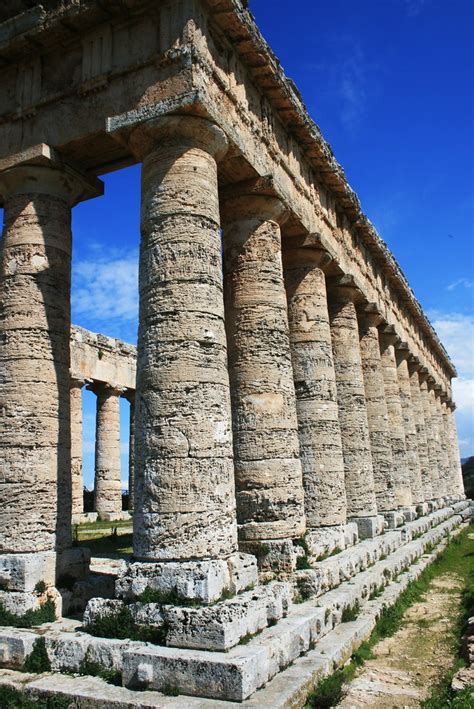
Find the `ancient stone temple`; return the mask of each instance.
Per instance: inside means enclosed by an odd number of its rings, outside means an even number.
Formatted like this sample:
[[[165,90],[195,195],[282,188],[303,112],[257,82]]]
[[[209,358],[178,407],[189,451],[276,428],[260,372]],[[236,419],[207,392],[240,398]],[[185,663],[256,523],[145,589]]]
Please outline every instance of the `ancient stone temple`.
[[[0,667],[19,670],[41,634],[52,669],[48,677],[21,680],[35,696],[59,691],[104,706],[163,706],[163,691],[202,697],[198,706],[225,706],[234,700],[253,706],[300,706],[318,678],[333,671],[370,632],[381,609],[429,564],[449,533],[456,534],[470,514],[462,483],[451,384],[456,371],[395,261],[365,215],[329,147],[307,113],[299,93],[260,34],[243,0],[12,0],[0,7],[0,199],[5,211],[0,268],[0,619]],[[101,174],[141,163],[140,321],[137,349],[70,326],[71,212],[81,200],[102,198]],[[87,386],[97,397],[95,508],[101,519],[120,519],[119,397],[130,400],[133,556],[102,575],[90,572],[88,551],[73,544],[72,525],[82,518],[81,389]],[[17,629],[7,619],[52,608],[57,620],[45,626]],[[72,676],[93,665],[117,673],[122,687],[111,687],[103,679]],[[349,608],[357,619],[342,623]]]

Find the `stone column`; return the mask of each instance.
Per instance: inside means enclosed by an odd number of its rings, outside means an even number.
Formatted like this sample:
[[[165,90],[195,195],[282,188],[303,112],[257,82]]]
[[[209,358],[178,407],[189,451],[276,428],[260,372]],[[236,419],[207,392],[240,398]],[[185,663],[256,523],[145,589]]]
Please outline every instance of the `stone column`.
[[[323,526],[342,525],[346,523],[346,501],[344,475],[344,463],[338,413],[336,386],[327,301],[326,284],[323,268],[331,260],[326,252],[314,249],[293,247],[294,239],[289,239],[284,254],[285,283],[287,292],[290,338],[299,431],[300,451],[303,473],[305,509],[308,528],[313,529]]]
[[[122,494],[120,448],[120,394],[124,392],[122,388],[96,382],[87,388],[96,394],[97,399],[95,457],[94,509],[100,519],[109,521],[122,519]]]
[[[438,385],[434,385],[436,397],[435,396],[436,416],[439,434],[440,454],[440,475],[442,478],[442,487],[444,492],[444,496],[448,498],[452,497],[452,488],[450,483],[451,475],[450,457],[449,446],[446,436],[443,413],[443,401],[444,397],[442,387]]]
[[[430,374],[428,377],[428,396],[430,411],[432,432],[433,436],[435,455],[435,467],[434,476],[436,483],[434,488],[437,492],[437,499],[442,500],[446,494],[444,474],[443,468],[444,464],[443,455],[441,448],[440,425],[440,414],[437,407],[435,390],[433,388],[435,380]]]
[[[377,515],[377,509],[369,430],[365,395],[357,317],[355,303],[361,296],[349,277],[343,277],[330,285],[328,297],[329,312],[337,391],[339,415],[344,459],[348,518],[352,518],[358,524],[360,537],[372,536],[380,531],[380,519]]]
[[[407,343],[402,342],[398,342],[396,346],[396,352],[397,372],[405,433],[405,446],[408,465],[410,476],[410,484],[413,504],[418,505],[423,505],[424,501],[424,493],[422,483],[420,459],[418,455],[417,434],[414,415],[414,408],[411,396],[411,387],[407,360],[410,354]],[[419,511],[423,511],[422,506]]]
[[[383,514],[392,528],[403,521],[403,517],[399,513],[395,514],[397,507],[395,491],[393,462],[390,438],[389,422],[380,352],[378,325],[384,320],[376,304],[369,304],[359,314],[359,323],[360,345],[364,383],[374,476],[375,490],[378,511]]]
[[[433,499],[433,494],[430,470],[429,450],[428,446],[427,433],[425,422],[425,415],[424,411],[419,373],[421,365],[419,359],[411,354],[408,360],[408,365],[410,381],[411,398],[413,406],[414,417],[416,429],[418,454],[420,465],[424,499],[427,502]]]
[[[133,512],[134,508],[135,484],[135,390],[127,390],[124,396],[130,402],[130,415],[129,438],[129,470],[128,481],[129,497],[128,508],[129,512]]]
[[[70,391],[71,401],[71,463],[72,499],[72,523],[77,524],[81,522],[81,517],[84,507],[83,502],[84,494],[83,471],[83,424],[82,401],[82,388],[86,383],[84,379],[73,375],[71,378],[71,387]]]
[[[99,181],[90,181],[63,163],[51,148],[42,144],[0,163],[0,198],[4,207],[4,227],[0,261],[0,535],[0,581],[15,598],[19,592],[30,595],[39,580],[54,586],[56,573],[75,572],[64,568],[72,557],[83,557],[82,551],[69,557],[71,541],[71,442],[70,419],[70,345],[71,207],[79,201],[100,194]],[[32,593],[22,612],[40,601]],[[9,607],[9,596],[3,594],[2,603]],[[19,609],[14,599],[12,609]],[[63,553],[56,558],[57,550]]]
[[[440,497],[438,465],[438,449],[435,430],[433,423],[433,418],[430,395],[429,393],[428,382],[429,373],[427,368],[422,366],[419,371],[420,389],[422,403],[423,407],[426,435],[429,466],[429,475],[431,484],[432,496],[431,500],[434,504]]]
[[[465,494],[458,440],[454,412],[455,406],[452,402],[448,402],[446,406],[446,422],[448,439],[450,443],[451,459],[451,469],[452,473],[453,487],[459,499],[465,499]]]
[[[399,508],[406,511],[408,517],[413,516],[414,511],[410,477],[405,444],[405,429],[400,394],[394,345],[399,340],[392,326],[386,326],[381,328],[380,334],[381,360],[389,424],[390,438],[394,468],[394,476],[396,500]]]
[[[280,223],[285,217],[284,205],[274,196],[248,193],[241,185],[228,196],[223,205],[223,229],[226,319],[233,417],[237,511],[240,539],[245,542],[292,539],[301,536],[305,530],[304,498],[297,423],[296,404],[289,336],[287,305],[282,269]]]
[[[180,595],[208,602],[218,598],[230,585],[228,560],[237,548],[231,414],[224,313],[220,225],[216,161],[226,153],[227,141],[224,132],[210,121],[192,116],[166,116],[149,120],[115,133],[142,163],[141,248],[139,286],[140,310],[137,368],[135,449],[134,558],[143,561],[132,564],[120,586],[123,593],[150,585],[168,590],[174,587]],[[248,583],[256,582],[256,571]]]

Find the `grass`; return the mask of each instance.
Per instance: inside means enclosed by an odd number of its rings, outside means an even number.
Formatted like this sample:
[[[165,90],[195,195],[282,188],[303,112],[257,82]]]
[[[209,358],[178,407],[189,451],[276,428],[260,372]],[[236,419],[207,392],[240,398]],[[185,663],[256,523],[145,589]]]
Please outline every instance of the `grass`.
[[[325,709],[337,705],[345,696],[345,687],[354,676],[357,669],[373,656],[373,647],[381,640],[392,635],[401,627],[406,610],[415,603],[422,599],[432,581],[439,576],[450,573],[455,573],[463,578],[464,586],[462,605],[462,611],[453,631],[458,652],[461,646],[461,637],[466,625],[468,617],[474,612],[474,555],[470,549],[471,545],[468,535],[474,531],[474,525],[469,526],[461,532],[437,558],[433,563],[424,570],[417,580],[411,582],[407,588],[401,593],[394,605],[383,610],[369,639],[361,644],[352,655],[349,663],[329,676],[322,679],[308,697],[306,707],[313,709]],[[424,709],[473,709],[474,704],[473,692],[468,690],[455,695],[450,688],[452,676],[463,662],[459,658],[455,664],[433,689],[430,698],[421,704]]]
[[[90,549],[92,556],[112,558],[129,558],[133,553],[132,544],[133,535],[131,533],[118,536],[113,535],[107,536],[103,536],[96,538],[85,538],[78,542],[78,546]]]
[[[0,707],[7,709],[69,709],[72,702],[70,698],[59,695],[54,695],[44,699],[32,699],[26,696],[18,690],[8,687],[0,687]]]
[[[23,671],[29,673],[38,673],[49,672],[51,669],[51,664],[47,653],[45,639],[44,637],[40,637],[35,640],[32,651],[25,659],[23,667]]]
[[[81,663],[78,674],[98,677],[110,684],[117,686],[122,686],[122,676],[119,670],[111,669],[107,669],[100,665],[99,663],[91,661],[85,658]]]
[[[168,632],[168,627],[166,623],[159,627],[143,626],[135,624],[131,613],[128,607],[124,607],[114,614],[106,614],[94,620],[94,622],[84,627],[85,631],[94,636],[99,637],[121,639],[128,639],[152,643],[161,646],[166,645],[166,641]]]
[[[341,620],[342,623],[350,622],[356,620],[360,612],[360,605],[357,600],[352,606],[348,606],[344,608],[342,613]]]
[[[9,611],[0,603],[0,626],[7,626],[21,628],[29,628],[40,625],[44,623],[52,622],[56,619],[55,607],[53,601],[48,599],[41,607],[35,610],[29,610],[24,615],[20,616],[14,614]]]

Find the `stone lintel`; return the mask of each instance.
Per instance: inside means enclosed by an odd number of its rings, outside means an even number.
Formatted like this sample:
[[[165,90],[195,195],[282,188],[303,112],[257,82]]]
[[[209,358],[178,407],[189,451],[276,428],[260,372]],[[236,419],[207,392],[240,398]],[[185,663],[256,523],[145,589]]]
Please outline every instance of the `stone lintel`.
[[[104,191],[104,183],[95,176],[84,174],[79,167],[63,160],[59,153],[52,146],[42,143],[0,160],[0,206],[4,203],[7,196],[12,193],[41,193],[66,195],[71,206],[85,200],[101,196]],[[45,170],[50,167],[49,173]]]

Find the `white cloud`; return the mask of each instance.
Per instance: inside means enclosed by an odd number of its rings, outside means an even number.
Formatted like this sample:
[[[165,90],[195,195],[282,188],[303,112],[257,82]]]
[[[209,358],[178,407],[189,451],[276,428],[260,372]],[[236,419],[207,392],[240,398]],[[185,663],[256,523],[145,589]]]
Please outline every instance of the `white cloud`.
[[[461,278],[448,285],[446,289],[449,291],[452,291],[461,286],[467,289],[470,289],[474,287],[474,281],[472,281],[466,278]]]
[[[408,17],[417,17],[422,11],[425,5],[427,0],[405,0],[405,4]]]

